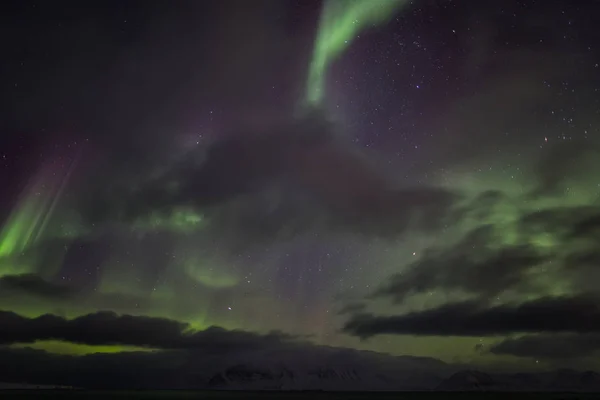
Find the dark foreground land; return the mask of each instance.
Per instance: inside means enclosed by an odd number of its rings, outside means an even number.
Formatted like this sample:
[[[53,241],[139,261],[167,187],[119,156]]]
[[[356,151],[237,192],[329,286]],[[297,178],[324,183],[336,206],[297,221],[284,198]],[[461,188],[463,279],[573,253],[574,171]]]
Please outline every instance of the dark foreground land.
[[[254,392],[232,391],[169,391],[165,390],[151,391],[98,391],[76,390],[18,390],[0,390],[0,399],[48,399],[52,398],[69,399],[180,399],[288,399],[308,399],[312,400],[329,399],[379,399],[383,400],[392,399],[400,400],[409,399],[453,399],[457,400],[504,399],[513,398],[565,400],[569,399],[600,399],[600,393],[595,394],[561,393],[549,393],[477,392],[385,392],[381,393],[365,392],[282,392],[270,391]]]

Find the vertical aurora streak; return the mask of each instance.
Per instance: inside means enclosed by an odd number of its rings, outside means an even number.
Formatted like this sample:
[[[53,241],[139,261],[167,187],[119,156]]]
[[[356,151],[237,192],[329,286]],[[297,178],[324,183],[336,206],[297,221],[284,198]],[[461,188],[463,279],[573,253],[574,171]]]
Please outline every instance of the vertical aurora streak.
[[[385,23],[393,17],[397,11],[411,4],[410,0],[326,0],[323,6],[311,61],[310,60],[305,102],[308,106],[317,106],[322,102],[324,95],[324,88],[327,69],[333,61],[341,55],[359,35],[363,30]]]
[[[17,203],[0,232],[0,259],[2,263],[0,267],[0,277],[15,269],[13,258],[22,254],[32,246],[46,238],[45,233],[50,222],[68,184],[71,175],[77,163],[77,156],[71,162],[66,169],[54,163],[44,164],[25,189]],[[25,270],[18,273],[27,273],[33,271]]]

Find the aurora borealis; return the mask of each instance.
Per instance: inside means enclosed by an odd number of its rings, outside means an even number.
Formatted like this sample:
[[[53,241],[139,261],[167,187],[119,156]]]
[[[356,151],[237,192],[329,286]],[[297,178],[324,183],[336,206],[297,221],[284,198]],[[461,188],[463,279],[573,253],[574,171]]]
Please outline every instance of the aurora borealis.
[[[383,0],[361,1],[352,0],[344,2],[336,1],[327,1],[323,3],[320,19],[315,41],[313,55],[309,66],[306,101],[308,105],[318,104],[323,100],[325,88],[325,81],[328,69],[335,59],[343,54],[344,50],[349,47],[362,31],[378,23],[384,23],[395,16],[400,9],[409,5],[409,0]]]
[[[567,367],[599,369],[600,346],[600,148],[598,35],[593,28],[593,5],[560,1],[550,7],[534,2],[355,0],[307,1],[231,0],[220,2],[182,2],[178,8],[166,2],[98,2],[66,8],[40,2],[14,2],[2,26],[4,37],[14,37],[2,73],[7,114],[0,143],[2,224],[0,228],[0,345],[12,355],[41,348],[61,359],[99,352],[105,361],[124,351],[145,353],[216,348],[231,351],[299,340],[306,346],[331,346],[435,358],[446,362],[517,369]]]

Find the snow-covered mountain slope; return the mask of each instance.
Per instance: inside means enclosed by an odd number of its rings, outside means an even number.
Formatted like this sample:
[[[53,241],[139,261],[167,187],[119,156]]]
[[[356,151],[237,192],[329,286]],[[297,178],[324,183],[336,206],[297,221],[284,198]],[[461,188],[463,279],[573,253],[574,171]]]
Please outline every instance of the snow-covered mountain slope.
[[[446,363],[432,358],[405,356],[394,356],[372,352],[321,346],[310,347],[302,346],[247,351],[226,356],[216,355],[200,360],[191,356],[189,365],[184,368],[191,374],[177,384],[182,387],[191,388],[239,390],[318,390],[341,391],[530,391],[600,392],[600,375],[594,372],[580,372],[567,370],[539,373],[489,373]]]
[[[0,371],[4,382],[50,385],[55,384],[92,389],[178,389],[197,390],[214,389],[237,390],[305,390],[350,391],[511,391],[600,392],[600,374],[591,371],[581,372],[566,369],[541,373],[490,373],[462,365],[448,364],[433,358],[405,356],[393,356],[379,353],[340,348],[294,344],[284,344],[265,349],[262,345],[249,349],[216,348],[180,351],[121,353],[117,355],[96,354],[81,356],[48,355],[40,350],[7,350],[0,359]],[[32,369],[30,365],[45,365],[44,369]]]
[[[529,391],[544,392],[548,391],[555,392],[600,392],[600,374],[591,371],[581,372],[570,370],[560,370],[552,372],[536,373],[494,374],[488,374],[477,371],[467,370],[455,373],[437,386],[435,390],[444,391]]]
[[[464,370],[466,371],[461,371],[454,374],[439,384],[436,388],[436,390],[443,391],[493,391],[506,390],[506,388],[502,382],[497,380],[496,378],[489,374],[474,370]]]
[[[310,351],[305,349],[273,351],[268,353],[247,354],[225,360],[215,360],[210,373],[205,370],[203,380],[208,388],[215,389],[246,390],[420,390],[430,390],[435,387],[454,371],[449,365],[435,359],[404,356],[397,357],[375,353],[343,349],[321,347]]]

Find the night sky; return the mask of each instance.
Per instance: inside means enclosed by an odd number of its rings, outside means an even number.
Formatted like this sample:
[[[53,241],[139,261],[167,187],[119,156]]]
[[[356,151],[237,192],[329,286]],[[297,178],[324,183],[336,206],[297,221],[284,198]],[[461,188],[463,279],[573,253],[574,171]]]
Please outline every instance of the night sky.
[[[0,33],[2,39],[0,149],[0,341],[12,355],[26,347],[75,356],[89,353],[208,346],[217,328],[226,349],[297,338],[309,343],[436,358],[448,362],[533,368],[569,365],[600,369],[600,204],[600,31],[594,28],[600,6],[594,1],[537,1],[421,0],[389,7],[363,24],[367,11],[352,17],[362,29],[348,30],[341,23],[351,6],[342,2],[327,21],[321,2],[305,0],[224,0],[216,1],[95,1],[77,2],[13,1],[3,5]],[[307,105],[310,70],[320,49],[333,53],[318,33],[329,28],[341,38],[342,48],[322,69],[322,98]]]

